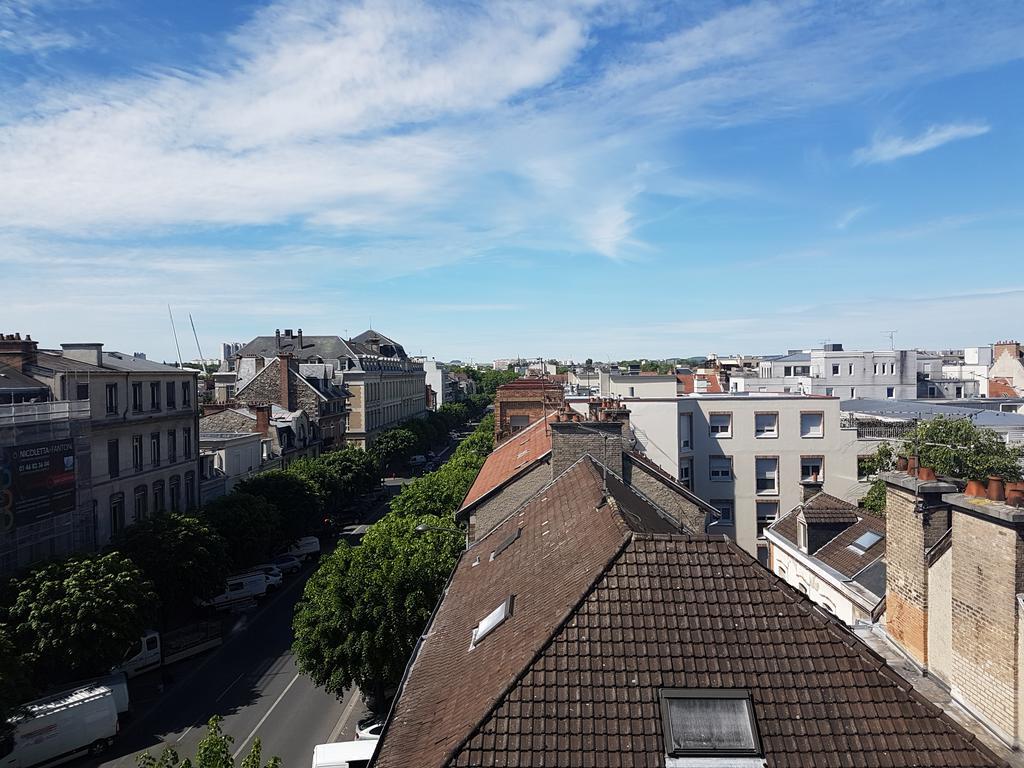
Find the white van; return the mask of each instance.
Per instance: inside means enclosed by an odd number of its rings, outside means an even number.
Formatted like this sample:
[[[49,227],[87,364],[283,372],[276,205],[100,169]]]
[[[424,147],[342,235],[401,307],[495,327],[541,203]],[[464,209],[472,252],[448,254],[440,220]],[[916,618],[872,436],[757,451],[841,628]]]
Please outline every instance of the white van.
[[[0,768],[22,768],[42,764],[55,765],[72,759],[82,754],[99,755],[111,746],[118,731],[118,712],[112,692],[104,686],[92,686],[65,692],[34,701],[26,705],[27,715],[15,720],[14,732],[0,740]]]
[[[262,574],[252,574],[227,578],[225,591],[204,601],[199,601],[202,605],[220,610],[229,610],[254,601],[265,596],[267,589],[267,578]]]
[[[301,560],[305,560],[312,557],[315,558],[320,556],[321,550],[321,546],[318,538],[314,536],[307,536],[297,540],[285,553]]]
[[[312,768],[364,768],[373,756],[378,744],[377,740],[355,740],[351,741],[315,745],[312,761]]]

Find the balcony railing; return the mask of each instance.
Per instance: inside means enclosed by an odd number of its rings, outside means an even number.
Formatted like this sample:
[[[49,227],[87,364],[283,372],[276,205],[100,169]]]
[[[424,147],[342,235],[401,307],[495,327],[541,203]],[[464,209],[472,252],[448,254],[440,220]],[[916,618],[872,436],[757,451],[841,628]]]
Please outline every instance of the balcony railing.
[[[0,426],[5,426],[48,422],[72,419],[85,420],[90,418],[91,408],[89,400],[81,401],[60,401],[40,403],[24,403],[0,406]]]
[[[867,420],[843,414],[841,418],[841,427],[847,429],[856,429],[858,439],[870,440],[898,440],[903,438],[916,427],[916,420],[896,422],[886,422],[875,420]]]

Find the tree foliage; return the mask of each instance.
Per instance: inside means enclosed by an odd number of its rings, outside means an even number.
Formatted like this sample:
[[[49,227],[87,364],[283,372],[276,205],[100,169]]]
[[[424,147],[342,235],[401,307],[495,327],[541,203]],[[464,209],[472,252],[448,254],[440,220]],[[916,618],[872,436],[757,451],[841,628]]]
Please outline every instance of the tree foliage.
[[[0,739],[12,730],[10,719],[20,713],[22,704],[32,698],[33,692],[30,676],[25,660],[21,657],[6,630],[0,625]]]
[[[940,416],[932,420],[920,421],[911,432],[904,436],[904,442],[900,445],[899,454],[904,457],[918,456],[920,465],[933,468],[938,475],[974,480],[983,480],[992,474],[1010,481],[1019,481],[1022,476],[1021,462],[1024,457],[1024,448],[1007,445],[997,433],[989,429],[977,427],[970,419],[949,419]]]
[[[372,445],[370,452],[377,460],[379,465],[383,468],[408,461],[415,453],[419,444],[419,438],[415,433],[406,428],[394,428],[386,431],[379,435]]]
[[[126,528],[116,542],[117,549],[136,563],[152,584],[160,602],[165,623],[185,614],[190,608],[194,597],[207,598],[223,590],[227,567],[227,547],[224,537],[207,522],[191,515],[172,513],[153,516]]]
[[[233,737],[223,733],[221,726],[222,718],[214,715],[207,723],[207,732],[197,746],[194,763],[190,758],[181,759],[175,750],[168,747],[156,758],[147,751],[136,756],[137,768],[234,768],[235,762],[232,756]],[[262,761],[262,747],[259,737],[256,737],[248,754],[243,758],[240,768],[279,768],[281,763],[279,757],[273,757],[264,765]]]
[[[262,498],[276,508],[280,516],[281,546],[286,545],[307,534],[316,527],[321,518],[321,500],[313,484],[302,475],[284,470],[271,470],[257,475],[242,482],[234,489],[238,492],[248,494]]]
[[[355,683],[364,694],[379,702],[385,689],[396,686],[465,542],[459,530],[418,533],[414,530],[420,524],[444,528],[446,521],[434,515],[404,517],[391,513],[370,527],[357,548],[342,544],[323,561],[306,586],[293,623],[295,638],[293,647],[301,670],[326,690],[339,696]]]
[[[479,383],[482,394],[493,397],[497,391],[498,387],[516,380],[519,376],[513,371],[499,371],[492,370],[482,372]]]
[[[283,536],[281,526],[281,516],[277,508],[264,498],[246,493],[233,492],[209,502],[202,511],[202,517],[227,543],[227,558],[230,569],[236,570],[264,562],[283,544]]]
[[[32,671],[35,686],[42,687],[103,673],[120,660],[129,646],[142,635],[157,601],[152,585],[130,559],[118,551],[101,555],[80,556],[49,564],[30,573],[15,583],[16,596],[0,627],[11,639],[20,658]]]

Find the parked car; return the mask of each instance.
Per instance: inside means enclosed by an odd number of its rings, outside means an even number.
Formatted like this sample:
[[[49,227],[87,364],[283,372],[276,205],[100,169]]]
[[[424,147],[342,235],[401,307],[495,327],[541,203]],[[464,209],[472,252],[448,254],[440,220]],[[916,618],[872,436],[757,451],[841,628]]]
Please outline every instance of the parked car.
[[[95,756],[102,754],[111,746],[118,731],[118,714],[114,696],[108,687],[97,685],[67,691],[30,702],[25,706],[26,714],[14,721],[14,731],[0,739],[0,768],[24,768],[42,763],[55,764],[68,761],[86,753]]]
[[[426,457],[422,455],[415,455],[410,458],[408,463],[410,467],[419,467],[425,465],[427,461]]]
[[[149,630],[128,649],[123,662],[114,668],[113,672],[122,672],[129,678],[157,668],[171,664],[209,650],[222,644],[223,640],[223,628],[219,619],[192,624],[163,634],[154,630]]]
[[[272,562],[274,566],[278,568],[283,574],[293,574],[299,572],[302,567],[302,563],[300,559],[292,555],[287,554],[283,554],[274,558]]]
[[[264,574],[253,574],[230,577],[226,582],[224,592],[208,599],[199,601],[200,605],[214,608],[218,610],[229,610],[240,607],[265,596],[267,589],[267,582]]]
[[[372,758],[377,746],[377,740],[355,740],[349,741],[316,745],[314,749],[311,768],[364,768]]]
[[[359,722],[357,726],[355,737],[358,740],[374,740],[379,739],[384,725],[383,721],[376,717],[372,716]]]
[[[302,560],[319,557],[321,552],[320,540],[314,536],[307,536],[297,540],[284,554],[292,556]]]
[[[237,575],[248,575],[262,573],[265,577],[267,581],[267,589],[271,590],[281,586],[283,582],[283,576],[282,571],[273,564],[268,563],[255,566],[248,570],[243,574]]]

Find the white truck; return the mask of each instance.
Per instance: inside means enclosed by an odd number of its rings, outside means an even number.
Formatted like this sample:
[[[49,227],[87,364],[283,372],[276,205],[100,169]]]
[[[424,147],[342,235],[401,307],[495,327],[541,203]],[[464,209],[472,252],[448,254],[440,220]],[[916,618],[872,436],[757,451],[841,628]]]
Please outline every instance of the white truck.
[[[355,740],[349,741],[316,745],[313,752],[312,768],[364,768],[373,756],[378,744],[378,740]]]
[[[304,561],[310,558],[318,558],[321,553],[321,545],[319,539],[314,536],[307,536],[298,539],[290,548],[283,553],[297,558]]]
[[[96,685],[68,691],[36,700],[25,705],[25,714],[15,719],[13,732],[0,739],[0,768],[27,768],[40,764],[53,765],[62,763],[84,754],[99,755],[111,746],[118,731],[118,713],[113,694],[108,687]]]
[[[149,629],[127,652],[124,661],[112,671],[122,673],[130,678],[151,670],[174,663],[221,645],[223,641],[223,627],[220,620],[196,623],[164,634]]]
[[[202,606],[209,607],[219,610],[234,610],[248,608],[255,604],[256,600],[265,596],[267,591],[267,579],[262,573],[229,577],[226,581],[225,588],[223,592],[208,599],[198,601]]]

